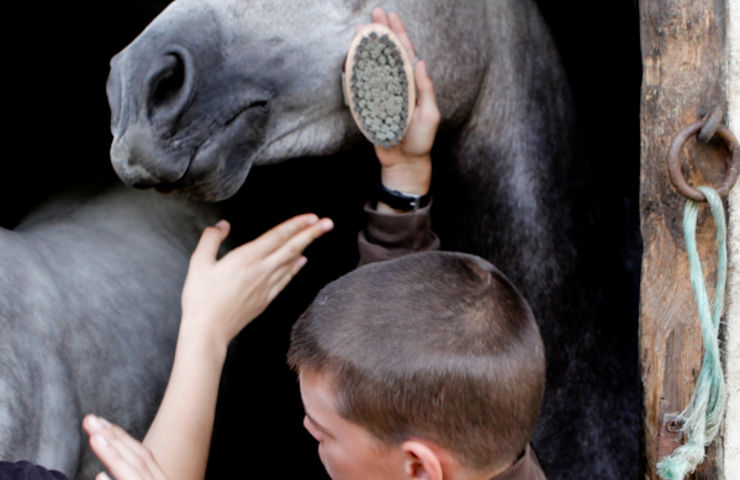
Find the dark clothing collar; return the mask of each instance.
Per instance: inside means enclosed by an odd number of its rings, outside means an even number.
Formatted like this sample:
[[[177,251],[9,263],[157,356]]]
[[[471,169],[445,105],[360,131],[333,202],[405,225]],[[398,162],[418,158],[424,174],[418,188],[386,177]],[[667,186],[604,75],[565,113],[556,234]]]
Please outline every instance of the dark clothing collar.
[[[528,443],[523,453],[514,464],[509,467],[508,469],[492,478],[491,480],[546,480],[546,477],[533,450]]]

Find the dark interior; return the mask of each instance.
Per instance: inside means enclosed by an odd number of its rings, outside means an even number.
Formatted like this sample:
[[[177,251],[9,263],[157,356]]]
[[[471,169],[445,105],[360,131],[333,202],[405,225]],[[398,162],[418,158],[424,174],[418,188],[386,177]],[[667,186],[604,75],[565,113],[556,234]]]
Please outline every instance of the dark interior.
[[[367,193],[355,186],[372,177],[374,168],[369,150],[356,152],[368,159],[349,172],[338,159],[328,158],[253,169],[246,185],[237,196],[224,203],[225,215],[235,226],[235,237],[244,241],[294,213],[309,211],[349,220],[307,254],[333,259],[330,265],[309,265],[284,294],[291,302],[277,302],[237,340],[228,360],[220,397],[209,478],[225,478],[227,473],[251,473],[273,468],[274,478],[327,478],[316,455],[314,441],[303,431],[297,385],[284,363],[290,325],[322,285],[353,267],[356,257],[352,248],[358,224],[357,215]],[[118,181],[107,158],[111,139],[105,87],[109,58],[131,41],[168,2],[134,0],[87,3],[53,2],[44,5],[42,15],[37,5],[19,2],[5,9],[9,24],[29,19],[22,30],[6,41],[6,97],[4,114],[10,125],[5,134],[6,152],[0,186],[0,227],[11,228],[36,204],[65,189],[103,185]],[[579,141],[586,181],[583,187],[583,211],[578,228],[585,233],[583,254],[602,293],[601,319],[630,364],[633,376],[625,386],[636,399],[635,408],[639,416],[638,303],[641,246],[638,214],[640,59],[637,2],[551,2],[537,0],[557,44],[573,90],[579,122]],[[243,206],[256,203],[267,206],[266,213],[255,217]],[[273,187],[281,184],[279,196]]]

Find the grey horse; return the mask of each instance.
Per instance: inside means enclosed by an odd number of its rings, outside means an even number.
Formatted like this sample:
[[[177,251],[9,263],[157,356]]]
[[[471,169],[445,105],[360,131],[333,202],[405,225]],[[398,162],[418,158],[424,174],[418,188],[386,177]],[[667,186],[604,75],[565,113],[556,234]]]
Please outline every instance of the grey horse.
[[[28,460],[63,472],[71,478],[90,479],[99,469],[80,426],[83,414],[95,412],[121,422],[139,436],[146,431],[164,390],[172,360],[179,321],[180,292],[191,253],[204,226],[217,220],[215,206],[186,199],[133,190],[122,185],[105,191],[69,193],[41,205],[13,230],[0,230],[0,440],[0,459],[11,461]]]
[[[550,478],[625,478],[637,476],[638,396],[621,381],[625,359],[618,357],[589,305],[590,288],[578,276],[578,246],[573,218],[581,175],[573,154],[573,116],[569,89],[556,52],[536,7],[528,0],[453,1],[449,0],[387,1],[381,5],[402,15],[419,56],[426,60],[435,83],[443,121],[435,149],[434,222],[445,248],[476,253],[492,260],[522,289],[538,316],[548,353],[548,380],[543,415],[533,444]],[[270,165],[288,160],[342,155],[352,163],[363,139],[343,104],[339,73],[356,25],[368,22],[375,2],[344,0],[287,1],[271,0],[176,0],[124,50],[112,59],[108,87],[113,137],[111,156],[115,170],[127,185],[164,191],[176,190],[203,200],[216,201],[232,197],[242,186],[252,166]]]

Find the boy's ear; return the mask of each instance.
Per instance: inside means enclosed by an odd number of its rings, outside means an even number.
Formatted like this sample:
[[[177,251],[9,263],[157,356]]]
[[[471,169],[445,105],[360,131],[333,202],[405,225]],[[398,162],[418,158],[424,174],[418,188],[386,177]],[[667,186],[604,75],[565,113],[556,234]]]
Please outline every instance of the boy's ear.
[[[405,455],[404,467],[406,478],[413,480],[443,480],[443,475],[442,462],[436,452],[423,442],[416,440],[408,440],[402,444],[401,448]]]

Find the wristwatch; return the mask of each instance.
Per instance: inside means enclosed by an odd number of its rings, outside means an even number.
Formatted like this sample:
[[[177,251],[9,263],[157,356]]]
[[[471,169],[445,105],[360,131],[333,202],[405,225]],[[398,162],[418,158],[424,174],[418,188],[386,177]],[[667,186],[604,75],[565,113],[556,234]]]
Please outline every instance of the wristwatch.
[[[397,210],[406,211],[415,211],[428,205],[431,200],[431,192],[424,195],[415,195],[405,194],[398,191],[389,189],[379,182],[376,189],[376,201],[382,202]]]

